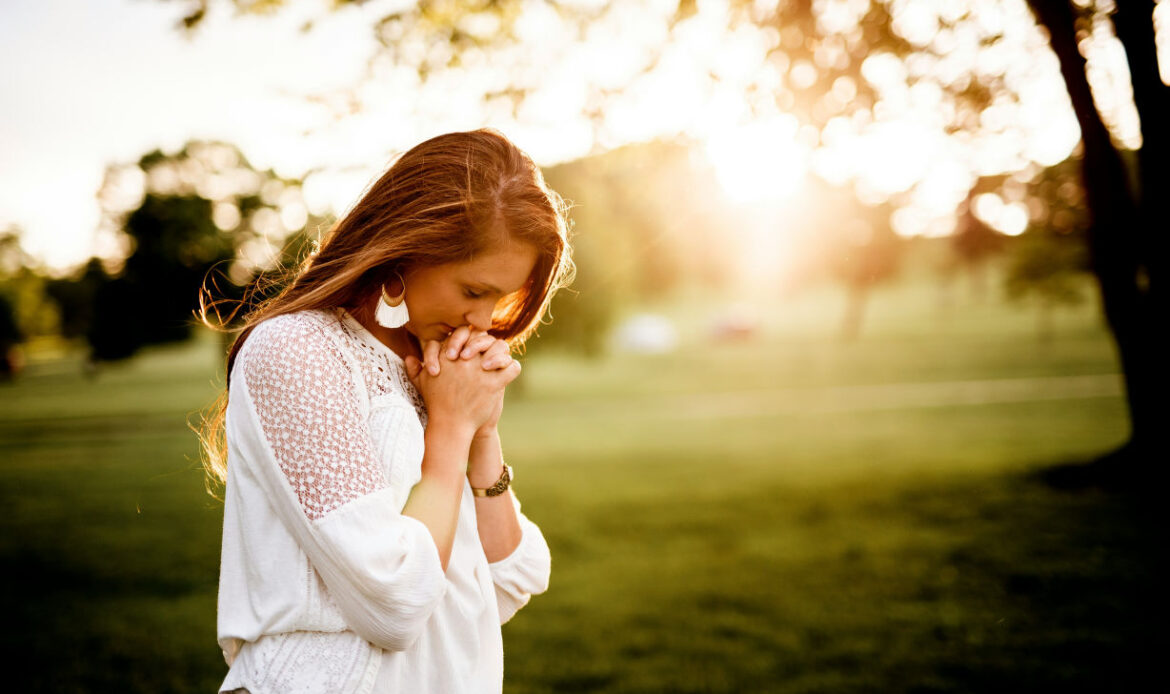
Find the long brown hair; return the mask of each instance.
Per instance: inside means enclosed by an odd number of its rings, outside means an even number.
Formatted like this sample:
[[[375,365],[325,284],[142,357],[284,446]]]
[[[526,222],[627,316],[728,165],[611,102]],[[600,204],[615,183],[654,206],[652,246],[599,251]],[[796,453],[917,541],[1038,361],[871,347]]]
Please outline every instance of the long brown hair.
[[[574,272],[569,243],[568,204],[554,191],[548,188],[537,165],[502,134],[492,128],[444,134],[427,140],[401,155],[348,213],[327,232],[316,251],[304,259],[282,291],[247,308],[239,324],[229,329],[239,331],[227,353],[227,383],[238,352],[255,326],[267,318],[304,310],[343,307],[359,318],[369,318],[383,283],[406,269],[464,261],[506,240],[528,242],[538,250],[538,260],[524,287],[502,299],[493,315],[489,332],[519,350],[537,328],[556,291],[571,282]],[[228,393],[226,385],[198,427],[210,489],[214,489],[226,479],[226,443],[224,427]],[[219,309],[226,301],[214,299],[205,284],[200,293],[200,321],[222,332],[248,302],[238,302],[225,321]]]

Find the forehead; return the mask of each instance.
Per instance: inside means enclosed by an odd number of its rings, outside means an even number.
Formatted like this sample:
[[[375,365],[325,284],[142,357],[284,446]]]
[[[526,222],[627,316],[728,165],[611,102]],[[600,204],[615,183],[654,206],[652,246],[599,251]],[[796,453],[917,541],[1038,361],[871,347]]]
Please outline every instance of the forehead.
[[[523,286],[535,266],[538,254],[537,249],[531,244],[514,242],[503,246],[495,246],[478,254],[469,261],[452,264],[451,269],[460,281],[471,283],[491,285],[508,293],[518,290]]]

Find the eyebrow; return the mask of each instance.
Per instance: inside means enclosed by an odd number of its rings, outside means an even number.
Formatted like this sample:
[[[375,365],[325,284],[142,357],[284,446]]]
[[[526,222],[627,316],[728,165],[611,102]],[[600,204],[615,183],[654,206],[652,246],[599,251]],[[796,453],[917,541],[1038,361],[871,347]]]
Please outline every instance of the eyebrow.
[[[468,286],[478,289],[480,289],[500,294],[505,294],[505,292],[496,286],[487,283],[477,282],[467,282]]]

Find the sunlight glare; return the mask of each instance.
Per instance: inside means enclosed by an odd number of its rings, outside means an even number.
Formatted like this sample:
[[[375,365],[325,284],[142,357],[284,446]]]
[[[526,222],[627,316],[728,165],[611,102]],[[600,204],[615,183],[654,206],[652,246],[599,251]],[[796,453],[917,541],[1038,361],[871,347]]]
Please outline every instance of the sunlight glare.
[[[711,136],[706,143],[706,153],[715,170],[716,176],[728,197],[735,202],[784,201],[799,189],[807,173],[809,150],[797,140],[798,124],[794,117],[783,115],[774,118],[758,120]]]
[[[861,137],[855,156],[861,169],[863,183],[881,196],[887,196],[907,190],[922,178],[930,163],[932,153],[942,147],[942,135],[936,130],[919,126],[908,119],[876,123]]]
[[[994,193],[986,193],[976,196],[973,202],[973,210],[977,218],[998,231],[1009,236],[1017,236],[1023,233],[1028,225],[1028,213],[1026,204],[1019,202],[1013,202],[1005,203],[1001,197]]]

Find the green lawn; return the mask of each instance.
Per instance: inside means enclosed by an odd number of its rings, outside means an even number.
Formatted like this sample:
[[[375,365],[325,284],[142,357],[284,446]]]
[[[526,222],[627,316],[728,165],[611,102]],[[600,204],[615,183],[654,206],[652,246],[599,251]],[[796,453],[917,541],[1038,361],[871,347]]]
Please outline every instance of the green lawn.
[[[666,357],[615,355],[591,362],[531,349],[520,389],[510,397],[501,431],[525,511],[545,532],[555,560],[551,586],[505,627],[506,692],[930,692],[1126,690],[1153,665],[1155,536],[1142,501],[1096,491],[1056,492],[1036,480],[1034,473],[1056,463],[1087,459],[1125,440],[1126,424],[1113,350],[1090,305],[1060,316],[1053,340],[1038,342],[1031,312],[993,302],[940,311],[923,288],[890,288],[873,299],[866,332],[852,344],[834,339],[836,297],[829,294],[777,303],[764,314],[760,338],[740,343],[708,343],[694,318],[712,306],[678,301],[662,308],[685,321],[682,348]],[[214,395],[217,364],[215,337],[203,334],[192,344],[156,349],[87,380],[75,359],[34,360],[18,383],[0,386],[0,546],[6,611],[16,617],[2,644],[16,663],[14,691],[213,691],[226,671],[213,634],[222,506],[204,492],[195,439],[185,422]],[[970,381],[978,384],[971,399],[951,398]]]

